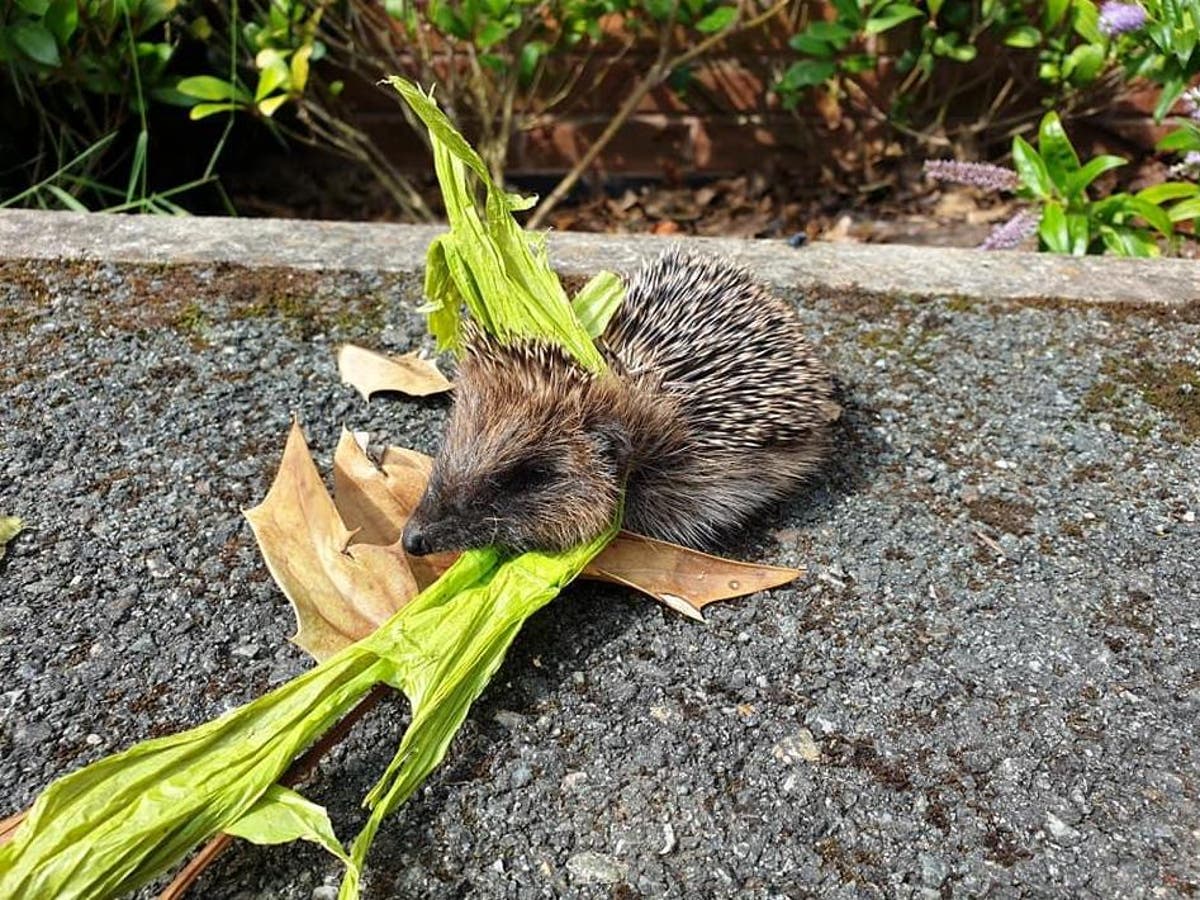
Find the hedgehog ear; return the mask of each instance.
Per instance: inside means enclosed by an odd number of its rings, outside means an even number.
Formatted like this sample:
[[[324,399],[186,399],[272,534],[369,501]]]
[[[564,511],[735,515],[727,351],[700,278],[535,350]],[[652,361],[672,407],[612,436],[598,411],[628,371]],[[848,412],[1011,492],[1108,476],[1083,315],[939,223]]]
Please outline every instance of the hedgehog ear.
[[[621,422],[612,417],[598,417],[588,422],[585,429],[588,437],[599,457],[611,463],[616,472],[623,475],[626,469],[631,450],[631,442],[627,431]]]

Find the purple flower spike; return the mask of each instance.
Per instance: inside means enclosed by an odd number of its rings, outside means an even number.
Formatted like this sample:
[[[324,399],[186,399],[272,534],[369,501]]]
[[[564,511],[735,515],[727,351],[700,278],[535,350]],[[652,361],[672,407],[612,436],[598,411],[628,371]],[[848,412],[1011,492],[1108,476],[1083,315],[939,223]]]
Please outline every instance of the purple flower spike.
[[[1037,231],[1040,220],[1040,215],[1033,211],[1025,209],[1019,211],[1007,221],[994,229],[985,241],[980,245],[980,249],[989,250],[1006,250],[1015,249],[1028,237]]]
[[[925,173],[936,180],[965,184],[995,191],[1014,191],[1018,186],[1017,174],[1011,170],[1003,167],[984,163],[962,162],[951,160],[926,160],[924,164]]]
[[[1125,3],[1109,0],[1100,7],[1098,26],[1100,31],[1110,37],[1138,30],[1146,23],[1147,14],[1143,7],[1135,3]]]

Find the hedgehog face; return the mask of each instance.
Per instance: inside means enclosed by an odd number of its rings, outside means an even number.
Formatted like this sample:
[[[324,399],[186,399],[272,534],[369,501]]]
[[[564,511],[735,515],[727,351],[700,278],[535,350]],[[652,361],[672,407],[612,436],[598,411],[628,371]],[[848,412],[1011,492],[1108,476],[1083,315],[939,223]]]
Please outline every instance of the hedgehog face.
[[[527,350],[492,347],[486,360],[467,358],[460,368],[454,408],[425,492],[403,533],[403,547],[414,555],[497,545],[514,552],[563,550],[601,534],[617,514],[626,455],[622,431],[610,415],[594,415],[596,380],[557,359],[553,368],[543,371]]]

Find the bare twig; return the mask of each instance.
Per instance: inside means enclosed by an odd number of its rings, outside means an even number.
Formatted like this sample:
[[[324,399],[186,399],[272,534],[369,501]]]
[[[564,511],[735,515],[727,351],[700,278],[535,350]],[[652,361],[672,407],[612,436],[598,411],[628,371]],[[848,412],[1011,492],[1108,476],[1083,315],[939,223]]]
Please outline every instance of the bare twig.
[[[27,810],[15,814],[0,821],[0,847],[12,840],[15,833],[18,828],[28,815]]]
[[[734,34],[755,28],[768,21],[788,7],[790,0],[781,0],[762,13],[746,21],[737,20],[725,29],[707,37],[687,50],[669,59],[671,37],[679,4],[676,0],[663,35],[658,57],[647,73],[637,84],[607,126],[573,167],[538,206],[526,225],[531,229],[540,227],[548,215],[570,192],[632,115],[648,93],[666,80],[672,71],[692,61]]]

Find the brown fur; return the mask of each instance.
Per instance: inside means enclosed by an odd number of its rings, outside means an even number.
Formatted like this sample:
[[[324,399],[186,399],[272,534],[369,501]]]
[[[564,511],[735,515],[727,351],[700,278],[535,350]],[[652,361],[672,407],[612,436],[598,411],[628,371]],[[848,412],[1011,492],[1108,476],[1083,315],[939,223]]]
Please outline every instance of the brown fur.
[[[611,367],[603,374],[589,374],[549,343],[522,341],[506,345],[472,332],[458,375],[455,406],[426,492],[405,533],[405,545],[416,553],[498,544],[514,550],[563,549],[599,534],[615,517],[623,485],[626,492],[625,525],[635,531],[691,545],[706,545],[765,504],[789,494],[828,452],[828,424],[837,414],[828,373],[812,355],[791,308],[756,285],[745,272],[713,261],[669,253],[637,274],[601,342]]]

